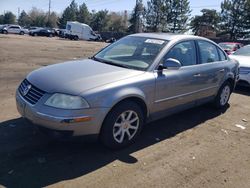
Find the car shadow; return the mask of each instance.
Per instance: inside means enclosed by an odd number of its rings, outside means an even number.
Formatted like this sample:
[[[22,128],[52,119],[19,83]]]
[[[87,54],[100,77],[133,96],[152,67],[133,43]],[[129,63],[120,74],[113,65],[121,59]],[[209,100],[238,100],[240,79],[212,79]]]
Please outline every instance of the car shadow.
[[[180,133],[193,128],[202,123],[218,116],[225,112],[229,106],[223,110],[215,110],[207,105],[182,112],[154,122],[145,126],[141,136],[136,143],[124,149],[117,151],[110,151],[97,142],[82,141],[80,138],[65,142],[61,142],[50,140],[39,132],[30,124],[25,121],[21,118],[11,120],[0,123],[0,186],[13,187],[43,187],[65,180],[73,179],[87,174],[99,169],[115,160],[119,160],[125,163],[136,163],[139,161],[130,154],[175,136]]]
[[[250,96],[250,88],[248,87],[241,86],[237,86],[234,91],[235,93],[243,95]]]

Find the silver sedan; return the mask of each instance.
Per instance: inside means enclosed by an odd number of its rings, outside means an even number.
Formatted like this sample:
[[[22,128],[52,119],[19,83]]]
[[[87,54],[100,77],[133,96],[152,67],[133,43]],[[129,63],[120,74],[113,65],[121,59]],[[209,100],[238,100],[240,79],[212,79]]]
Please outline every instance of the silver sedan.
[[[212,101],[217,108],[222,108],[227,105],[230,95],[234,88],[238,77],[238,63],[228,58],[227,54],[215,43],[205,38],[185,35],[153,34],[135,34],[123,38],[105,48],[89,59],[63,63],[41,68],[30,73],[18,88],[16,94],[17,108],[21,115],[32,123],[57,135],[68,136],[97,135],[103,144],[109,148],[118,149],[133,143],[139,135],[145,123],[155,120],[180,111],[189,108]]]

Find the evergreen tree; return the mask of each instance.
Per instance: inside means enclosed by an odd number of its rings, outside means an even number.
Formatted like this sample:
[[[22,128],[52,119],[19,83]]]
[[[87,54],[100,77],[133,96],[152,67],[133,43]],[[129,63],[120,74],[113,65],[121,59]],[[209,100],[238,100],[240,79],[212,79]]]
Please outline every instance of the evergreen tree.
[[[110,17],[109,18],[108,11],[106,10],[101,10],[97,12],[92,12],[92,18],[90,24],[90,25],[94,31],[100,31],[98,32],[106,31],[108,30],[108,26]]]
[[[216,10],[212,9],[203,9],[201,10],[202,14],[201,16],[197,16],[193,17],[190,23],[191,28],[195,35],[197,35],[199,34],[201,29],[202,29],[202,26],[210,26],[216,30],[219,30],[220,16],[218,12]]]
[[[11,12],[6,12],[4,15],[4,19],[3,17],[4,21],[3,20],[4,24],[15,24],[16,22],[16,16]]]
[[[81,22],[82,23],[89,24],[90,22],[90,14],[87,7],[85,3],[83,3],[83,4],[79,6],[79,10],[77,14],[77,21]]]
[[[164,4],[164,0],[151,0],[147,2],[146,18],[147,28],[150,31],[156,32],[164,30],[163,29],[163,25],[165,25],[165,11],[166,6]]]
[[[78,10],[78,6],[76,2],[74,1],[76,0],[72,0],[71,4],[64,10],[62,16],[60,20],[60,28],[65,28],[66,26],[67,21],[76,21],[77,19]]]
[[[166,6],[170,5],[170,9],[166,9],[169,10],[171,10],[170,11],[167,16],[169,18],[168,26],[167,26],[170,31],[174,33],[178,32],[179,33],[187,30],[187,23],[191,12],[190,9],[189,1],[187,0],[173,0],[171,1],[167,1]]]
[[[145,12],[145,10],[142,3],[142,0],[139,0],[139,1],[135,6],[132,13],[130,20],[129,18],[130,25],[128,29],[128,30],[130,33],[134,33],[141,32],[140,30],[143,28],[141,28],[143,23],[142,24],[141,16],[142,18]]]
[[[32,22],[28,14],[23,10],[20,15],[19,19],[18,20],[18,24],[22,26],[30,26]]]
[[[222,29],[226,32],[230,34],[230,38],[233,39],[237,38],[237,37],[240,33],[244,32],[245,24],[245,14],[244,12],[247,5],[247,0],[224,0],[221,4],[221,13],[222,25]]]

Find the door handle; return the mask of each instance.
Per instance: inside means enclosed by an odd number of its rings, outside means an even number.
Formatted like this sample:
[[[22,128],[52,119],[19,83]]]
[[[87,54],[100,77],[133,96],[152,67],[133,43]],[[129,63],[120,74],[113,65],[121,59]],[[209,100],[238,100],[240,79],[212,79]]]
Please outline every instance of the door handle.
[[[201,74],[199,73],[195,74],[194,73],[193,77],[201,77]]]
[[[218,72],[222,73],[225,72],[225,69],[222,69]]]

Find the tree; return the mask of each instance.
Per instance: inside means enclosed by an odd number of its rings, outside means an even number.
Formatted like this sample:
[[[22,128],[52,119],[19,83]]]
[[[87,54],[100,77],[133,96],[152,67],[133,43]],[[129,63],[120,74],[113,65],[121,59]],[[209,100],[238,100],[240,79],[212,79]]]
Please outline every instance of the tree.
[[[30,26],[32,26],[45,27],[46,25],[47,20],[47,16],[44,11],[38,9],[34,7],[33,7],[29,13],[28,14],[31,20],[31,22]]]
[[[146,18],[147,28],[147,29],[154,32],[162,31],[163,30],[163,26],[165,21],[165,10],[163,10],[167,7],[164,4],[164,0],[151,0],[147,2]]]
[[[247,0],[245,7],[244,13],[245,27],[248,31],[250,34],[249,29],[250,31],[250,0]]]
[[[109,18],[110,20],[108,13],[108,11],[106,10],[101,10],[97,12],[94,12],[93,10],[92,14],[92,18],[90,24],[90,25],[93,29],[93,30],[101,32],[103,31],[107,31],[108,30]]]
[[[137,4],[135,6],[131,15],[131,18],[129,19],[130,25],[128,29],[129,32],[134,33],[141,32],[142,28],[142,23],[143,25],[141,18],[142,17],[144,16],[145,10],[142,3],[142,0],[139,0]]]
[[[32,22],[32,21],[27,13],[23,10],[20,15],[20,16],[18,20],[18,24],[22,26],[30,26]]]
[[[222,25],[222,29],[226,32],[230,34],[230,38],[233,39],[235,39],[239,34],[243,32],[246,26],[245,25],[245,14],[244,12],[247,5],[247,0],[224,0],[221,4],[221,13]]]
[[[83,4],[79,6],[79,10],[77,14],[77,21],[81,22],[82,23],[89,24],[90,22],[90,14],[87,7],[85,3],[83,3]]]
[[[170,7],[169,11],[170,9],[169,15],[167,15],[169,22],[167,23],[168,25],[168,30],[169,30],[174,33],[178,32],[178,33],[188,30],[186,29],[187,25],[187,22],[189,18],[191,12],[190,9],[189,1],[187,0],[173,0],[171,1],[167,1],[167,3],[166,5]]]
[[[209,26],[217,30],[219,29],[220,17],[219,13],[216,10],[212,9],[203,9],[201,10],[202,14],[201,16],[197,16],[193,17],[190,23],[191,28],[195,35],[198,35],[200,32],[203,26]]]
[[[14,24],[16,21],[16,16],[11,12],[6,12],[4,15],[4,19],[3,17],[4,21],[4,24]]]
[[[4,24],[4,15],[0,15],[0,24]]]
[[[124,19],[122,15],[121,15],[117,13],[113,12],[109,14],[109,20],[108,29],[109,31],[118,32],[125,32],[127,29],[125,23],[123,19]]]
[[[190,14],[190,10],[189,1],[187,0],[150,0],[147,5],[148,5],[146,14],[147,28],[151,31],[158,32],[156,31],[173,32],[183,32],[186,28],[187,24]]]
[[[47,20],[48,20],[46,24],[46,26],[52,28],[56,28],[58,25],[58,17],[56,13],[57,12],[53,12],[49,15],[46,16],[48,17]]]
[[[76,2],[74,1],[76,0],[72,0],[71,4],[64,10],[62,16],[60,20],[60,28],[65,28],[66,26],[67,21],[75,21],[77,20],[78,6]]]

